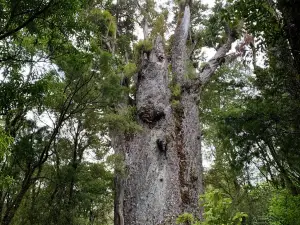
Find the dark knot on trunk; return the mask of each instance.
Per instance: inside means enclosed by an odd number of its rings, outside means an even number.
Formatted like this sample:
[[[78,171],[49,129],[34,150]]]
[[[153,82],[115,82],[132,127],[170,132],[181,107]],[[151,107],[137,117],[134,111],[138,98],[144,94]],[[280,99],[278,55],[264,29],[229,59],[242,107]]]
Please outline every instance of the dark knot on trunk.
[[[141,120],[146,123],[151,124],[155,123],[156,122],[165,117],[165,113],[164,113],[163,109],[160,109],[148,106],[149,107],[141,107],[138,111],[138,115]]]

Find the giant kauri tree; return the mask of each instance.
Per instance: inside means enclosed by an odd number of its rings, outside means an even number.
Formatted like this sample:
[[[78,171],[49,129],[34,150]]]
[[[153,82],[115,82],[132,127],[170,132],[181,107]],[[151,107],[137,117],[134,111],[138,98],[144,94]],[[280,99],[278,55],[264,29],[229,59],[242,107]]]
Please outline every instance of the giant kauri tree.
[[[141,129],[134,133],[111,130],[112,143],[116,152],[124,157],[124,173],[116,176],[115,225],[134,224],[174,224],[178,215],[184,212],[191,212],[201,219],[201,210],[198,203],[199,194],[203,192],[202,174],[201,136],[198,103],[202,88],[210,79],[218,67],[225,61],[226,55],[231,48],[231,44],[235,41],[235,34],[230,27],[225,25],[226,41],[218,47],[214,56],[205,63],[203,67],[194,74],[189,74],[189,69],[191,54],[189,40],[190,36],[191,10],[192,5],[188,1],[181,5],[181,9],[178,14],[177,26],[174,32],[170,53],[167,55],[162,36],[158,35],[152,41],[147,39],[140,43],[138,50],[139,61],[135,83],[136,90],[134,101],[128,102],[136,107],[135,119]],[[125,107],[127,101],[123,101],[121,108]]]
[[[155,11],[154,0],[147,0],[145,4],[132,0],[103,1],[99,0],[26,0],[21,1],[0,1],[0,16],[2,23],[0,27],[0,145],[0,223],[4,225],[17,224],[109,224],[112,189],[111,171],[107,169],[104,157],[108,150],[107,132],[109,132],[113,149],[124,159],[124,163],[116,169],[115,224],[175,224],[176,217],[184,212],[191,212],[201,219],[201,209],[198,205],[198,195],[203,192],[202,179],[201,138],[198,105],[200,92],[219,66],[225,61],[226,55],[236,37],[232,24],[226,27],[217,47],[215,55],[201,67],[192,68],[196,44],[191,25],[196,16],[190,11],[197,11],[196,5],[200,1],[179,3],[175,15],[177,23],[173,36],[167,42],[162,36],[166,26],[154,27],[154,18],[161,22],[164,18]],[[138,43],[132,55],[132,45],[135,41],[134,30],[136,21],[144,27],[145,40]],[[100,161],[94,162],[86,157],[86,152],[97,152]],[[211,42],[218,38],[221,32],[217,32]],[[222,26],[213,25],[220,31]],[[201,27],[199,21],[195,27]],[[148,28],[153,32],[148,35]],[[129,72],[134,77],[127,77]]]

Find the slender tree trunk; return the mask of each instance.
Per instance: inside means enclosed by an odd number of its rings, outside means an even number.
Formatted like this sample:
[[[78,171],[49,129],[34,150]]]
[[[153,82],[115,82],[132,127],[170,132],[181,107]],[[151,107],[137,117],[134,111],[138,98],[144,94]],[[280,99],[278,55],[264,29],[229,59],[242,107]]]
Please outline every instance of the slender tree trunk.
[[[190,8],[186,5],[181,21],[176,29],[171,61],[173,81],[180,87],[181,93],[175,105],[171,103],[172,94],[169,88],[171,84],[168,68],[169,64],[165,54],[161,36],[156,38],[152,52],[143,54],[137,81],[136,103],[137,111],[137,122],[142,127],[142,131],[132,134],[121,135],[116,132],[111,134],[113,146],[116,152],[124,156],[125,170],[125,175],[116,175],[115,225],[142,225],[175,224],[176,217],[184,212],[192,212],[196,217],[201,218],[201,209],[198,204],[198,195],[203,192],[200,123],[197,103],[202,85],[207,82],[230,48],[234,39],[230,34],[227,43],[219,49],[214,57],[209,61],[198,77],[188,78],[186,68],[188,61],[186,42],[190,23]]]
[[[30,187],[32,183],[30,179],[32,177],[32,173],[33,173],[30,169],[25,176],[26,177],[23,182],[22,185],[21,189],[17,195],[14,199],[12,203],[7,207],[2,220],[1,223],[1,225],[9,225],[11,222],[21,203],[23,199],[23,198]]]
[[[294,65],[297,70],[298,74],[300,73],[300,41],[299,37],[300,29],[300,2],[297,0],[279,0],[278,3],[278,8],[281,12],[283,17],[284,23],[284,29],[291,48],[291,52],[293,56],[294,60]]]

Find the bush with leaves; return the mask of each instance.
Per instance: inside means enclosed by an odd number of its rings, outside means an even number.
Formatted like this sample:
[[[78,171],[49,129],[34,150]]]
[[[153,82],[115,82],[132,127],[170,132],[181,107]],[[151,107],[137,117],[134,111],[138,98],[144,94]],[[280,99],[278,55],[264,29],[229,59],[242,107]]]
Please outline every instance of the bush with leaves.
[[[291,194],[286,190],[283,189],[274,194],[273,198],[271,200],[269,208],[269,212],[270,224],[273,225],[291,225],[291,224],[295,225],[300,224],[300,197],[299,195],[295,196]]]
[[[179,224],[188,223],[194,225],[242,225],[246,218],[247,218],[247,214],[242,212],[235,212],[232,206],[232,200],[223,193],[218,189],[213,189],[211,190],[207,190],[205,194],[200,196],[200,201],[204,208],[204,221],[202,222],[195,219],[192,214],[186,213],[180,215],[177,219],[176,223]]]

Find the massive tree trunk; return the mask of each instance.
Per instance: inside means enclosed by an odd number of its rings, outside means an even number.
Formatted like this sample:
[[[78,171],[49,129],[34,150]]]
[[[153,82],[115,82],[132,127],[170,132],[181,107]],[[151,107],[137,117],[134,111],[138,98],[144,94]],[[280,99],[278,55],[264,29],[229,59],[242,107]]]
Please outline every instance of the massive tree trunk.
[[[183,212],[190,212],[201,219],[201,209],[198,204],[198,195],[203,192],[202,175],[201,140],[199,114],[197,101],[203,84],[207,82],[216,69],[220,65],[234,40],[230,34],[227,42],[218,50],[216,54],[206,65],[197,77],[189,78],[186,68],[188,61],[186,42],[190,23],[190,10],[188,4],[176,29],[171,63],[172,75],[168,70],[169,63],[164,51],[162,37],[157,37],[150,53],[143,53],[137,81],[136,103],[137,111],[137,123],[142,127],[142,131],[132,134],[121,134],[117,132],[112,132],[112,143],[116,152],[123,155],[126,171],[125,175],[118,175],[116,178],[115,225],[132,225],[175,224],[176,217]],[[176,85],[182,92],[171,105],[172,94],[169,87]]]

